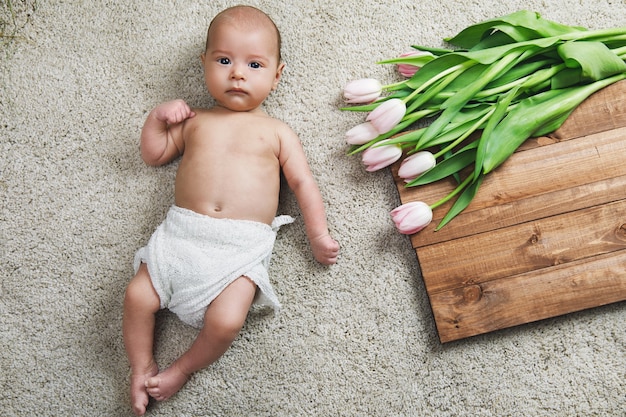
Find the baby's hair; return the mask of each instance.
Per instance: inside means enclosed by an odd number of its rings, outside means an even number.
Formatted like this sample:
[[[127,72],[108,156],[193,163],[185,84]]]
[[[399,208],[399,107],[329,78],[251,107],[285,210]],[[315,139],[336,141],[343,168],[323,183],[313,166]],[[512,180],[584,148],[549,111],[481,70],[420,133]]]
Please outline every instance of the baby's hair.
[[[249,27],[262,27],[268,24],[274,29],[277,38],[278,58],[278,62],[282,62],[282,56],[281,51],[282,45],[281,34],[273,20],[264,12],[252,6],[238,5],[226,9],[217,14],[210,23],[208,29],[205,50],[208,50],[209,42],[209,38],[212,26],[217,22],[224,19],[236,20],[240,23],[244,24]]]

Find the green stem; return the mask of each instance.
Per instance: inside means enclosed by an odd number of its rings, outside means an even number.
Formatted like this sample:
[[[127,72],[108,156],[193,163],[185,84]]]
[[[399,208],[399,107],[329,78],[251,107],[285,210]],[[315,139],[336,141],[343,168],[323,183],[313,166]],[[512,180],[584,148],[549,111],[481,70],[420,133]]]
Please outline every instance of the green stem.
[[[397,90],[403,88],[406,84],[408,80],[404,80],[402,81],[382,86],[382,90],[389,91]]]
[[[442,71],[432,78],[425,82],[417,88],[409,95],[402,100],[406,103],[405,104],[412,100],[415,96],[433,84],[437,81],[457,71],[461,72],[474,65],[475,62],[468,60]]]
[[[474,99],[478,100],[506,92],[517,86],[526,82],[534,77],[539,78],[537,75],[541,71],[547,71],[548,73],[545,78],[549,78],[564,68],[565,68],[565,64],[559,64],[559,68],[554,70],[554,66],[548,69],[538,70],[533,73],[497,87],[480,91],[474,96]],[[457,94],[457,91],[453,91],[449,92],[438,93],[435,97],[443,100],[447,99]],[[535,85],[534,82],[530,87]],[[540,84],[540,81],[535,84]],[[527,89],[529,86],[525,86]]]
[[[447,77],[439,80],[434,84],[418,98],[414,100],[411,104],[407,109],[407,113],[413,112],[413,111],[429,101],[444,89],[452,82],[462,73],[465,71],[465,68],[460,68],[454,72]]]
[[[618,48],[610,50],[613,52],[619,57],[622,59],[626,59],[624,57],[625,54],[626,56],[626,46],[625,46]]]
[[[474,177],[474,172],[473,172],[460,184],[449,194],[445,197],[430,206],[431,209],[433,210],[438,207],[445,203],[461,192],[473,179]]]
[[[440,151],[433,155],[435,159],[437,159],[452,149],[459,144],[468,137],[482,125],[486,121],[491,117],[495,110],[495,106],[494,106],[465,132],[465,133],[442,149]]]
[[[572,41],[589,39],[603,42],[625,40],[626,38],[626,27],[619,28],[614,28],[586,31],[572,32],[555,37],[556,39],[560,39],[566,41]]]
[[[521,88],[527,90],[532,88],[550,79],[554,76],[561,71],[566,68],[566,63],[560,63],[562,64],[555,65],[547,69],[541,70],[532,75],[522,84]]]
[[[436,109],[427,108],[404,116],[401,122],[388,132],[379,136],[377,139],[380,140],[388,138],[403,130],[412,124],[421,119],[429,116],[438,112],[440,110]]]

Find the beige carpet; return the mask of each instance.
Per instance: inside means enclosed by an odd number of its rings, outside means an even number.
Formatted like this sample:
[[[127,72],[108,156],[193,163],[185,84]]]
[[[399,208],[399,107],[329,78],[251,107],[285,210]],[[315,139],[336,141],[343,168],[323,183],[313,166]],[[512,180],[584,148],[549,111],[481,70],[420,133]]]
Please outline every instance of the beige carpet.
[[[170,401],[151,406],[148,416],[626,416],[626,304],[620,303],[443,345],[439,343],[414,252],[407,237],[397,233],[387,213],[400,202],[389,172],[366,173],[358,157],[346,157],[345,131],[363,120],[359,114],[339,112],[341,88],[348,80],[372,76],[387,82],[398,80],[392,68],[374,63],[406,51],[412,43],[442,47],[442,39],[473,23],[526,8],[563,23],[598,28],[626,25],[626,3],[622,0],[510,0],[420,1],[252,0],[274,18],[282,32],[287,68],[280,86],[267,103],[267,112],[286,121],[299,133],[327,205],[330,228],[343,247],[339,264],[324,268],[312,259],[294,196],[285,190],[280,212],[297,217],[296,223],[281,229],[269,273],[284,308],[279,316],[252,315],[231,350],[217,363],[193,376],[185,388]],[[139,131],[148,111],[160,101],[181,97],[198,106],[211,104],[202,82],[200,60],[207,24],[215,13],[236,1],[10,1],[1,4],[0,112],[0,414],[4,416],[130,416],[126,361],[121,334],[122,299],[135,250],[148,239],[172,202],[175,164],[159,168],[145,167],[138,152]],[[196,332],[165,312],[158,316],[158,361],[164,367],[191,344]]]

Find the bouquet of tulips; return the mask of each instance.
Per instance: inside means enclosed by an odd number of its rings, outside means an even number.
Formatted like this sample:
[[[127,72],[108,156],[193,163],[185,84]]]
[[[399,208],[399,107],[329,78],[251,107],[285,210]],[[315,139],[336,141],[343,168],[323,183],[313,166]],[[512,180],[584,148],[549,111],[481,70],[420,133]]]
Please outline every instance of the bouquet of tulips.
[[[520,11],[470,26],[446,41],[459,49],[443,49],[413,45],[413,51],[379,63],[396,65],[406,80],[385,86],[375,79],[364,79],[348,82],[343,91],[347,103],[356,104],[342,109],[369,113],[365,121],[346,132],[346,141],[352,145],[351,154],[362,152],[362,159],[368,171],[374,171],[392,164],[406,155],[399,168],[399,176],[405,179],[406,186],[419,186],[452,176],[458,185],[449,195],[430,205],[423,202],[407,203],[391,211],[392,218],[401,233],[414,234],[432,222],[432,209],[456,197],[456,201],[435,230],[441,228],[467,207],[477,192],[484,177],[505,161],[526,139],[547,134],[557,129],[580,103],[593,93],[626,77],[626,28],[594,30],[564,25],[544,19],[536,12]],[[426,121],[423,127],[406,130],[420,120]]]

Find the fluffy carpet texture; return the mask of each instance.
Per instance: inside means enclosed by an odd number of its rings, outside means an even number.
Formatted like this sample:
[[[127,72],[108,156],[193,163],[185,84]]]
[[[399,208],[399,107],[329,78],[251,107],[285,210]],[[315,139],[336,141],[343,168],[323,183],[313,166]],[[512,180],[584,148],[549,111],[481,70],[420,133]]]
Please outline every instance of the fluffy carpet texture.
[[[440,344],[414,252],[407,237],[397,233],[388,214],[400,201],[389,171],[366,173],[358,156],[348,157],[343,133],[364,119],[358,114],[340,111],[342,85],[353,79],[372,76],[386,83],[400,80],[393,67],[375,63],[407,51],[411,44],[444,46],[442,39],[473,23],[524,9],[536,11],[548,19],[595,29],[626,25],[626,2],[619,0],[463,0],[420,1],[346,0],[250,0],[274,19],[283,34],[286,70],[278,90],[266,102],[267,112],[289,123],[300,136],[326,203],[331,232],[343,247],[339,263],[328,268],[316,263],[310,252],[298,207],[290,190],[283,190],[280,213],[295,216],[296,222],[280,230],[270,270],[272,282],[284,308],[279,315],[252,314],[231,349],[216,364],[195,374],[181,392],[167,402],[151,404],[147,416],[624,416],[626,412],[626,305],[621,303],[513,328],[444,345]],[[173,201],[173,183],[177,162],[156,169],[143,164],[138,149],[140,129],[149,110],[161,101],[182,97],[195,107],[212,105],[203,83],[200,61],[208,22],[219,11],[239,1],[14,1],[2,2],[0,50],[0,414],[8,416],[130,416],[128,370],[121,334],[122,301],[135,251],[145,243]],[[158,314],[156,358],[164,368],[187,348],[197,333],[166,311]]]

